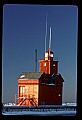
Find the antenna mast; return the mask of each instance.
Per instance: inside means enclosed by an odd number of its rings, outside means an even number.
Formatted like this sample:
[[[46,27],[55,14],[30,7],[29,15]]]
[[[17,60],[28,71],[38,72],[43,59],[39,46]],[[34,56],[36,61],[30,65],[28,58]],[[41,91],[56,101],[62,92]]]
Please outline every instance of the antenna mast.
[[[50,29],[50,34],[49,45],[49,54],[50,56],[51,44],[51,26]]]
[[[47,33],[47,16],[46,18],[46,28],[45,39],[45,53],[46,51],[46,45]]]

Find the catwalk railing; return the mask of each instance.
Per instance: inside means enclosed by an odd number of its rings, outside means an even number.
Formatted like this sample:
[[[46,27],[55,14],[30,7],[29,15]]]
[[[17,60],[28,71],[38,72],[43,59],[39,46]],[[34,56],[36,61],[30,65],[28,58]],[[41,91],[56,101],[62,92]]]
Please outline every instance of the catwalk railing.
[[[62,110],[60,111],[65,110],[73,110],[73,111],[77,110],[77,106],[68,106],[56,105],[58,106],[54,105],[49,105],[47,106],[30,106],[32,107],[28,106],[3,106],[2,110],[3,112],[8,111],[8,112],[11,111],[37,111],[35,112],[42,111],[51,111],[51,110],[55,111]]]

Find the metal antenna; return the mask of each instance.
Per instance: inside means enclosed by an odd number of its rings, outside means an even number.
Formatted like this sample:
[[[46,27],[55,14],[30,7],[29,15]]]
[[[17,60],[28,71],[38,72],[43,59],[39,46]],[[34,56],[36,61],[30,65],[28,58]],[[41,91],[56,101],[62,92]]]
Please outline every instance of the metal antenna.
[[[49,54],[50,56],[51,44],[51,26],[50,29],[50,34],[49,45]]]
[[[46,51],[46,45],[47,33],[47,16],[46,18],[46,28],[45,39],[45,53]]]
[[[51,48],[51,26],[50,28],[50,34],[49,45],[50,50]]]

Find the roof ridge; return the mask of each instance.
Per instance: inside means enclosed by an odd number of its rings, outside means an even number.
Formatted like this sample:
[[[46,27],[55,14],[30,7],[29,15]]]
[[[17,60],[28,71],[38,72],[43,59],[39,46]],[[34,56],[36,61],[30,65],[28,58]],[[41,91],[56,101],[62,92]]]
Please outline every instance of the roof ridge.
[[[40,77],[43,73],[44,72],[23,72],[19,75],[18,79],[39,79]]]

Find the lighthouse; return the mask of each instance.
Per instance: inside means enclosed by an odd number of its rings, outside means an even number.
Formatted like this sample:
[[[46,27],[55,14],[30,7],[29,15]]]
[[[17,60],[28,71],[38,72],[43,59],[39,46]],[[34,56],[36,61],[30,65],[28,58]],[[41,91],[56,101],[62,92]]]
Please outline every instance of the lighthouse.
[[[51,50],[51,26],[50,28],[50,32],[49,47],[47,51],[46,52],[46,48],[44,54],[44,58],[40,60],[38,60],[40,64],[39,68],[39,72],[22,72],[17,79],[18,83],[18,91],[17,104],[21,106],[23,105],[24,106],[31,106],[48,105],[62,105],[62,98],[63,84],[64,80],[62,76],[58,71],[58,62],[59,62],[58,60],[54,60],[54,54]],[[44,35],[47,36],[47,35],[48,34]],[[45,42],[46,44],[46,41]]]

